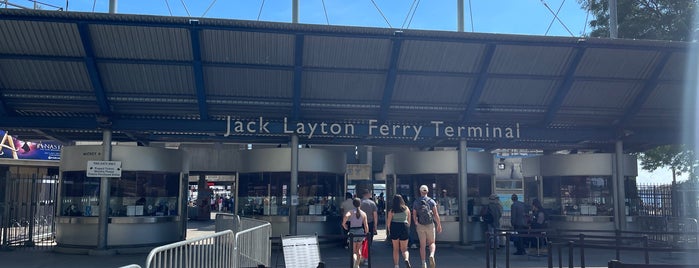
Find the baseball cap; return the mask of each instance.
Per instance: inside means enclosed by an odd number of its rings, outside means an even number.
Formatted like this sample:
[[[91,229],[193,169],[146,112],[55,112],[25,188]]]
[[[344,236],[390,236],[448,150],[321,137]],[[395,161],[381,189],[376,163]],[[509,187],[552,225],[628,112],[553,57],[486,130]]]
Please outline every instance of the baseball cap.
[[[425,185],[421,185],[419,189],[420,189],[421,192],[428,192],[429,190],[427,186]]]

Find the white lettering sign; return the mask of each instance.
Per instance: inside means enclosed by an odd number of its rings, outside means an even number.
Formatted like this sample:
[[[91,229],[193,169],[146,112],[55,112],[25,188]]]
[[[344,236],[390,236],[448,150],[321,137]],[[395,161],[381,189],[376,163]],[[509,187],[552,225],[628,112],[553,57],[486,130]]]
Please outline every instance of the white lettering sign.
[[[87,161],[87,177],[108,177],[117,178],[121,177],[121,161]]]

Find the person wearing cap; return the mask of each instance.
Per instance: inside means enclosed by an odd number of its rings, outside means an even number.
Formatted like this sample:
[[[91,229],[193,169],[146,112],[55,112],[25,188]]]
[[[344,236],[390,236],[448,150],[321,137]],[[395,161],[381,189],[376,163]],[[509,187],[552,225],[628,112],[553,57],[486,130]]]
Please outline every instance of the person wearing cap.
[[[499,238],[497,235],[496,230],[500,229],[500,220],[502,215],[503,209],[497,194],[491,194],[489,197],[489,202],[486,206],[486,211],[492,215],[493,221],[487,224],[489,234],[494,234],[494,239],[491,240],[491,247],[499,247]]]
[[[515,231],[520,234],[525,233],[528,228],[526,221],[526,205],[522,202],[518,200],[518,196],[514,193],[511,198],[512,202],[511,209],[511,224]],[[519,237],[515,237],[514,242],[516,249],[515,255],[526,255],[523,238]]]
[[[367,237],[368,243],[373,243],[373,236],[377,235],[378,223],[378,208],[375,202],[371,199],[372,195],[370,190],[365,188],[360,189],[361,203],[361,210],[367,214],[367,220],[369,228],[369,232],[371,235]],[[364,256],[365,265],[369,264],[368,263],[368,258],[372,258],[369,256]]]
[[[419,251],[421,259],[422,267],[425,268],[427,267],[426,259],[428,261],[431,268],[435,268],[436,264],[434,255],[436,250],[436,233],[442,233],[442,228],[436,202],[427,196],[429,192],[429,188],[425,185],[421,185],[419,188],[420,197],[415,200],[412,207],[412,217],[418,236],[420,244],[420,248]],[[432,211],[434,219],[433,223],[423,225],[418,222],[417,214],[423,200],[429,205]],[[428,257],[425,251],[426,247],[429,247],[429,255]]]

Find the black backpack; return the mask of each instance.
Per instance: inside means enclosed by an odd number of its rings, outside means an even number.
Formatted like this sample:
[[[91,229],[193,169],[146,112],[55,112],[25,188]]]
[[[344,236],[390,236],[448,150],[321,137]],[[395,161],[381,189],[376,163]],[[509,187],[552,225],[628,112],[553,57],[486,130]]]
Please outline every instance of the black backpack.
[[[417,210],[417,215],[418,223],[425,225],[431,224],[434,222],[434,218],[433,211],[430,206],[427,199],[421,199],[419,208]]]
[[[482,214],[482,218],[485,223],[489,224],[494,222],[494,218],[489,208],[489,206],[485,206],[485,210]]]

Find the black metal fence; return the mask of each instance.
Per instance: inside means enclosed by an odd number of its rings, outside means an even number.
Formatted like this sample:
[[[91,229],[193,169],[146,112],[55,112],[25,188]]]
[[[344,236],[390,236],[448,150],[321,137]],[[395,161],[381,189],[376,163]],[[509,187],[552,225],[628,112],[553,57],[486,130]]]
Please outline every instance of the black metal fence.
[[[699,182],[693,181],[684,181],[674,185],[670,184],[641,184],[637,185],[637,197],[631,197],[631,209],[636,212],[633,216],[659,216],[689,218],[699,218]]]
[[[54,222],[55,208],[55,202],[57,198],[58,176],[48,176],[43,178],[31,177],[27,178],[11,177],[0,177],[0,188],[3,193],[0,197],[4,197],[0,202],[0,244],[2,248],[15,247],[29,247],[33,248],[44,247],[52,247],[55,243],[55,226]]]

